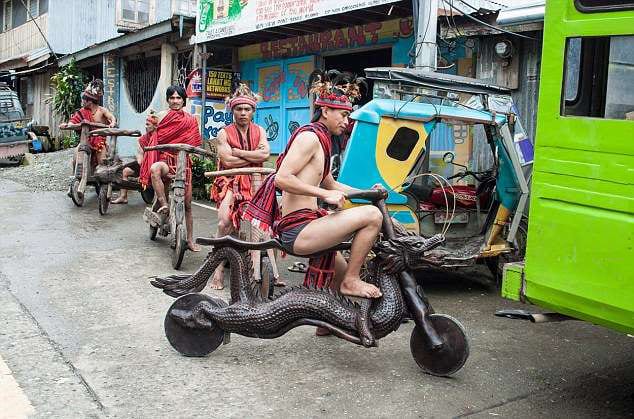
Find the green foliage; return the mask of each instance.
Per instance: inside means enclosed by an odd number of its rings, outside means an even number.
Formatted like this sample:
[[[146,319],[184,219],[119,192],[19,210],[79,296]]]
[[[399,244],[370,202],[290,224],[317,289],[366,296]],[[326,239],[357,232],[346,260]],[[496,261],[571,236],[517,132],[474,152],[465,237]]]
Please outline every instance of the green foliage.
[[[65,121],[69,120],[71,115],[81,106],[81,94],[84,88],[85,75],[77,67],[74,59],[68,64],[60,68],[60,70],[51,77],[51,86],[54,90],[54,94],[46,102],[52,103],[53,111]]]
[[[194,155],[192,157],[192,176],[193,196],[197,199],[209,199],[209,190],[212,180],[204,177],[204,172],[209,171],[216,171],[216,163],[215,159],[204,159]]]
[[[69,135],[62,137],[60,143],[62,148],[65,149],[74,147],[78,145],[79,143],[79,136],[75,133],[74,132]]]

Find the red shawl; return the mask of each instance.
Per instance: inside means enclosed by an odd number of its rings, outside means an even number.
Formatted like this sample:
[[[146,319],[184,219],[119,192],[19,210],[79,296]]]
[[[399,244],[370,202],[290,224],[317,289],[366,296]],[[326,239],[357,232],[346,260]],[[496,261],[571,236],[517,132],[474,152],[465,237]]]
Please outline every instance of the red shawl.
[[[83,107],[71,117],[69,122],[74,124],[78,124],[83,121],[94,122],[92,112],[88,109]],[[99,151],[106,146],[106,138],[102,136],[90,136],[89,139],[89,144],[92,150]]]
[[[239,217],[237,211],[239,204],[243,201],[252,199],[252,184],[250,175],[238,175],[236,176],[225,176],[217,177],[214,181],[211,188],[211,198],[216,202],[219,207],[228,190],[232,190],[234,197],[234,204],[231,209],[230,217],[235,228],[238,228]],[[247,131],[247,138],[243,138],[236,125],[231,124],[223,128],[227,136],[227,142],[232,149],[237,149],[249,151],[256,150],[259,145],[261,138],[261,131],[259,126],[251,122]],[[262,167],[262,163],[252,163],[245,167]],[[229,169],[219,161],[219,170]]]
[[[202,141],[198,126],[197,120],[191,115],[181,110],[170,110],[159,123],[155,130],[148,134],[146,134],[139,139],[139,144],[145,144],[148,146],[153,146],[163,144],[187,144],[193,146],[200,146]],[[144,152],[143,160],[140,171],[140,182],[145,186],[149,185],[151,176],[150,169],[155,162],[162,160],[161,154],[168,154],[173,156],[178,153],[166,152],[159,152],[158,149]]]

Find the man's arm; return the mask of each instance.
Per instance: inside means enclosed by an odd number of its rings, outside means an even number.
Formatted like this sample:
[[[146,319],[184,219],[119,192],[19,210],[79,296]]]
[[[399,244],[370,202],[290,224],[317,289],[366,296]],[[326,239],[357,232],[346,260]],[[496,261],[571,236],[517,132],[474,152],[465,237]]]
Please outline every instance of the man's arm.
[[[117,123],[116,118],[108,109],[102,106],[101,108],[103,116],[108,122],[109,127],[115,127]]]
[[[300,134],[293,142],[275,176],[275,183],[277,187],[284,191],[292,194],[310,196],[320,198],[326,202],[341,207],[345,199],[344,194],[339,191],[333,191],[309,184],[299,179],[297,175],[311,160],[318,151],[321,151],[321,146],[317,137],[314,133],[309,132],[305,132]]]
[[[248,151],[234,148],[232,151],[233,156],[246,160],[252,163],[261,163],[267,160],[270,155],[270,149],[266,135],[266,134],[263,128],[258,126],[260,133],[260,141],[256,150]]]
[[[335,190],[343,192],[346,194],[359,191],[360,190],[339,182],[334,179],[331,173],[329,173],[322,183],[322,187],[329,190]]]
[[[217,148],[220,160],[223,166],[230,168],[239,168],[251,165],[251,163],[247,160],[237,157],[233,153],[234,149],[231,148],[228,143],[226,133],[224,129],[219,131],[217,138]]]

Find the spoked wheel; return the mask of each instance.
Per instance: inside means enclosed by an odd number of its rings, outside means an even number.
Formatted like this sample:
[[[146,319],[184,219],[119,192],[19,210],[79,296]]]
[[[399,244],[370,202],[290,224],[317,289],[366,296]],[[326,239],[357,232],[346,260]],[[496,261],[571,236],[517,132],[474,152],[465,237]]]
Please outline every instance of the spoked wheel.
[[[79,207],[82,207],[84,202],[84,195],[80,193],[79,192],[78,190],[80,182],[78,179],[74,179],[71,181],[70,190],[70,196],[74,204]]]
[[[205,301],[215,307],[226,307],[227,303],[220,299],[203,294],[193,293],[178,298],[169,308],[164,321],[165,334],[171,346],[181,354],[185,356],[194,357],[203,357],[214,351],[223,342],[224,336],[224,331],[218,326],[212,325],[212,328],[194,328],[185,326],[182,321],[176,320],[187,314],[199,303]]]
[[[187,246],[187,234],[186,229],[184,225],[178,225],[174,233],[175,237],[175,245],[174,250],[172,256],[172,265],[174,269],[179,269],[182,263]]]
[[[108,195],[108,188],[107,186],[103,186],[102,188],[101,184],[98,189],[99,189],[98,196],[98,203],[99,211],[100,215],[104,215],[107,213],[110,201],[110,200],[107,195]]]
[[[427,348],[423,334],[419,327],[415,327],[411,334],[410,343],[410,348],[412,355],[419,367],[429,374],[437,376],[449,376],[460,370],[465,363],[469,355],[469,345],[465,330],[461,324],[455,319],[450,316],[442,314],[431,314],[429,319],[434,328],[444,342],[444,346],[437,350],[431,350]]]
[[[143,200],[146,204],[151,204],[153,203],[154,195],[154,191],[152,187],[148,186],[147,188],[141,191],[141,195]]]

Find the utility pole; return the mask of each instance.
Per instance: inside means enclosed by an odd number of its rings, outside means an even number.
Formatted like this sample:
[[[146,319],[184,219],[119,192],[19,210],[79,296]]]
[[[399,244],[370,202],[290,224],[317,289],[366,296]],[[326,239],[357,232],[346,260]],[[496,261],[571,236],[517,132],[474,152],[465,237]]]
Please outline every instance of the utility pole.
[[[418,9],[416,48],[415,68],[427,71],[436,71],[437,53],[436,37],[437,29],[437,22],[438,0],[412,0],[418,3]]]

